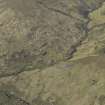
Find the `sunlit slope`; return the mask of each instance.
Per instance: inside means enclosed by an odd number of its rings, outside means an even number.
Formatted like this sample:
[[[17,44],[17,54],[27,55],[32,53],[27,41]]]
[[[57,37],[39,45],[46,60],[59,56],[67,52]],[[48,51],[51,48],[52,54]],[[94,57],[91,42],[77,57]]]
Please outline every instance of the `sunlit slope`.
[[[74,58],[72,59],[77,59],[78,57],[78,59],[82,57],[85,57],[91,55],[101,55],[105,53],[105,46],[104,48],[105,44],[105,16],[104,14],[105,10],[104,6],[105,8],[105,3],[103,3],[103,5],[99,8],[95,10],[89,14],[90,22],[88,24],[88,38],[87,36],[86,40],[83,41],[80,47],[77,48],[77,52],[74,54]]]
[[[75,104],[82,105],[104,105],[105,97],[105,56],[91,56],[89,57],[70,62],[63,62],[59,64],[49,68],[42,70],[43,71],[38,70],[28,71],[20,74],[16,76],[12,76],[8,78],[3,78],[0,80],[1,85],[0,90],[2,91],[4,90],[9,93],[8,94],[12,95],[11,94],[17,95],[15,96],[20,97],[23,99],[31,105],[51,105],[49,104],[58,105],[77,105]]]

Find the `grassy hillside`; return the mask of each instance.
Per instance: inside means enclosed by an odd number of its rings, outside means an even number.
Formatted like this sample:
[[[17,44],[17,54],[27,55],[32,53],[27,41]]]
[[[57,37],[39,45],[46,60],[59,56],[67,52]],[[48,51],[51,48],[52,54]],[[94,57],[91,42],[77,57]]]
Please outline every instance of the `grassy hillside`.
[[[105,103],[105,12],[105,0],[0,0],[0,105],[104,105]]]
[[[8,78],[9,77],[0,79],[1,86],[0,90],[3,91],[4,91],[10,95],[15,95],[22,98],[23,100],[27,100],[26,102],[30,103],[30,105],[52,105],[50,104],[57,105],[77,105],[75,104],[82,105],[104,105],[105,100],[104,96],[105,98],[105,64],[104,66],[105,60],[105,56],[90,56],[88,57],[70,62],[70,61],[61,63],[52,67],[50,67],[41,71],[39,70],[28,71],[20,74],[16,76],[12,76]],[[8,100],[11,102],[12,99]],[[0,100],[1,102],[1,97]]]

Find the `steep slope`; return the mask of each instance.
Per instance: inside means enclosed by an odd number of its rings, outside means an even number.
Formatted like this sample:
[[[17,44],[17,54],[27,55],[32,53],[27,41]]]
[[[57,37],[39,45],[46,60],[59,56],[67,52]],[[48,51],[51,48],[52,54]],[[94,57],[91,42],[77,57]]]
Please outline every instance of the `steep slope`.
[[[92,11],[99,7],[103,2],[105,0],[99,0],[101,1],[95,0],[90,1],[80,0],[69,0],[64,1],[59,0],[55,1],[49,0],[44,1],[34,0],[17,0],[1,0],[1,11],[3,8],[3,10],[0,15],[0,41],[1,39],[0,48],[1,48],[0,53],[0,76],[15,74],[23,71],[32,69],[37,68],[44,68],[55,64],[61,61],[63,61],[72,58],[72,56],[76,50],[77,48],[81,43],[87,36],[87,32],[88,30],[87,26],[89,21],[88,14]]]
[[[0,53],[0,58],[1,56],[0,63],[0,75],[10,75],[11,73],[15,73],[20,72],[24,70],[36,68],[43,68],[54,64],[65,59],[67,59],[71,58],[72,54],[75,50],[75,44],[77,44],[81,39],[81,38],[85,36],[85,32],[83,29],[85,19],[78,13],[77,8],[73,7],[78,4],[77,3],[70,1],[48,1],[42,2],[44,1],[30,0],[32,1],[26,0],[28,1],[20,0],[3,0],[0,2],[2,6],[3,7],[0,8],[5,10],[1,12],[0,17],[0,41],[1,39],[0,48],[1,48]],[[72,15],[70,13],[70,11],[76,14]],[[69,7],[68,3],[72,5]]]
[[[105,103],[105,55],[104,56],[105,50],[104,43],[105,37],[105,22],[104,17],[105,5],[104,0],[41,0],[0,0],[0,63],[0,105],[63,105],[104,105]]]
[[[105,8],[105,3],[103,3],[102,6],[93,11],[89,14],[89,17],[90,21],[87,26],[88,28],[88,35],[86,39],[80,44],[82,45],[78,47],[76,53],[75,52],[73,60],[74,59],[78,59],[82,57],[85,57],[91,55],[101,55],[105,53],[104,49],[105,43],[104,44],[105,40],[105,16],[104,14],[105,10],[104,6]]]

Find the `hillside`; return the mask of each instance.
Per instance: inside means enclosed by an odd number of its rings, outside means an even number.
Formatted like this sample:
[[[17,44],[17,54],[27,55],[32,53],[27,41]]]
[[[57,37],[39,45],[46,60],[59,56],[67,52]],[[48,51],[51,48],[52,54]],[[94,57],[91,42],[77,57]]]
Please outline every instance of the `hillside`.
[[[0,105],[104,105],[105,103],[105,0],[0,0]]]

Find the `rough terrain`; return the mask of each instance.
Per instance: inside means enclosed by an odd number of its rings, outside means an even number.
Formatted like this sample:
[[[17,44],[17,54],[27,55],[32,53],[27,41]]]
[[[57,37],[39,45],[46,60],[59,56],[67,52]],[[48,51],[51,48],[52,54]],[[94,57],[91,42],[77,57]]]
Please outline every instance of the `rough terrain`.
[[[0,105],[105,105],[105,0],[0,0]]]

